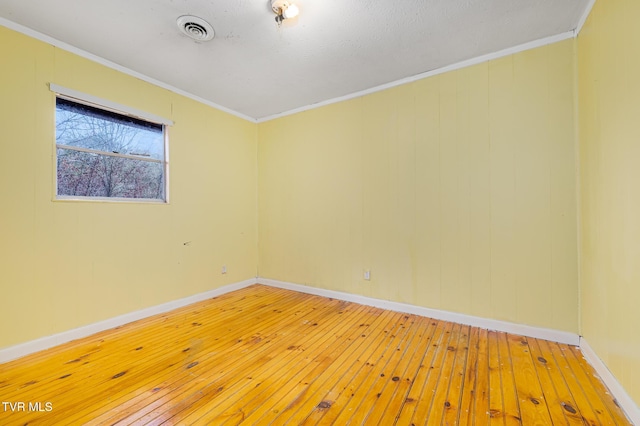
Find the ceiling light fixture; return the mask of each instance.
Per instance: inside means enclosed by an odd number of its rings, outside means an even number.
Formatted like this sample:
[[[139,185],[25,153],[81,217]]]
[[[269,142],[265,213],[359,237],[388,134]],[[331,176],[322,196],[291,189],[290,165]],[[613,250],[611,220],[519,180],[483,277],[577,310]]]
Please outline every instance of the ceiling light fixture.
[[[271,0],[272,9],[276,16],[275,20],[279,25],[286,19],[290,19],[294,18],[299,15],[299,10],[297,6],[289,1],[285,0]]]

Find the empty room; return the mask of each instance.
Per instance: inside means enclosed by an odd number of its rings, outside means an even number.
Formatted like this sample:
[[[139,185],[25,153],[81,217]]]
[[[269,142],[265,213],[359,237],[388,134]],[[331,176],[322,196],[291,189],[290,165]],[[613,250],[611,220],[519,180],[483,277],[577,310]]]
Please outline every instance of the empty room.
[[[3,0],[0,6],[0,425],[627,425],[640,424],[640,181],[640,28],[640,2],[633,0],[463,0],[340,2],[333,0],[136,0],[89,1]]]

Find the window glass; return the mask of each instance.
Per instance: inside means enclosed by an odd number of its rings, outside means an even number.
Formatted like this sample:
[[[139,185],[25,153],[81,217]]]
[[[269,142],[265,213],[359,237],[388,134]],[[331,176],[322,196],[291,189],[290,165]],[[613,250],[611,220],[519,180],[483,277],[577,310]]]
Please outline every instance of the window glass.
[[[56,103],[57,189],[58,198],[77,197],[131,198],[165,200],[165,129],[163,125],[154,123],[58,97]]]

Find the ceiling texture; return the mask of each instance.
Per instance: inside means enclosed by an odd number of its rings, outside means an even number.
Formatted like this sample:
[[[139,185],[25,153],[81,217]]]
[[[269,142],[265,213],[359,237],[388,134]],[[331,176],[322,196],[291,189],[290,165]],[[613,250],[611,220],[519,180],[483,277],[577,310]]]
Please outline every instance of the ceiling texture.
[[[569,33],[576,29],[591,0],[346,0],[293,0],[300,10],[300,16],[279,26],[268,0],[3,0],[0,4],[0,25],[16,24],[98,57],[248,119],[258,121],[413,77],[454,64],[538,40]],[[175,20],[185,14],[195,15],[209,22],[215,30],[215,39],[205,42],[196,42],[180,32]]]

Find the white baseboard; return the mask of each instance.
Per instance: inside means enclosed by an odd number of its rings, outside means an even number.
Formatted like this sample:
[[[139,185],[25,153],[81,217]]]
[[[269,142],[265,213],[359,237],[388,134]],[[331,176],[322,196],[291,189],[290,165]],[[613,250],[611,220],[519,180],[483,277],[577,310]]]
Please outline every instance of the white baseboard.
[[[132,322],[141,319],[172,310],[256,284],[260,284],[347,301],[394,311],[409,313],[462,324],[568,344],[580,346],[587,361],[591,364],[627,415],[634,424],[640,425],[640,409],[589,345],[586,340],[573,333],[512,323],[423,307],[342,292],[264,278],[250,279],[170,302],[122,315],[92,324],[52,335],[0,350],[0,364],[23,356]]]
[[[519,324],[434,309],[396,302],[377,299],[359,295],[324,289],[259,277],[257,283],[280,288],[288,289],[305,293],[338,299],[394,311],[414,314],[447,321],[499,331],[563,343],[577,346],[580,342],[579,336],[574,333]]]
[[[631,422],[636,425],[640,425],[640,409],[632,398],[628,394],[608,368],[582,336],[580,342],[580,347],[584,356],[588,363],[594,367],[599,377],[609,389],[616,400]]]
[[[23,356],[74,340],[89,336],[96,333],[113,328],[138,320],[158,314],[166,312],[201,301],[215,297],[226,293],[244,288],[250,285],[256,284],[256,279],[252,278],[244,281],[228,285],[184,298],[136,311],[84,326],[27,342],[6,348],[0,350],[0,363],[4,363]]]
[[[255,278],[232,284],[181,299],[129,313],[88,325],[6,348],[0,350],[0,364],[26,355],[119,326],[154,315],[166,312],[258,283],[274,287],[280,288],[372,306],[399,312],[404,312],[457,323],[563,343],[577,345],[581,343],[578,335],[573,333],[524,325],[417,306],[408,304],[378,299],[342,292],[312,287],[298,284],[263,278]]]

